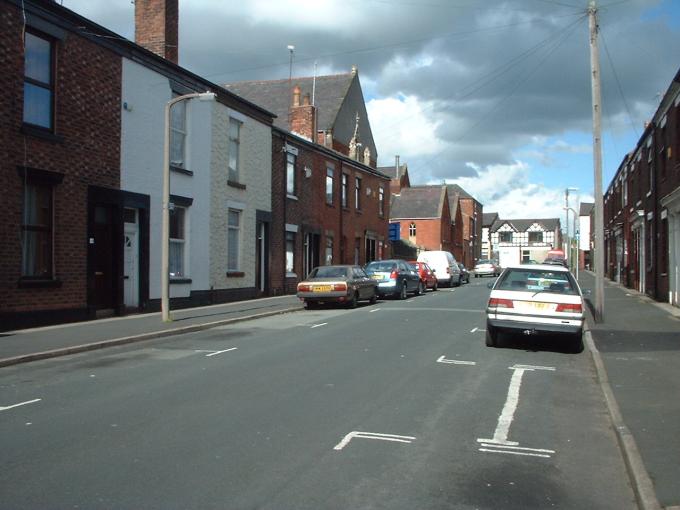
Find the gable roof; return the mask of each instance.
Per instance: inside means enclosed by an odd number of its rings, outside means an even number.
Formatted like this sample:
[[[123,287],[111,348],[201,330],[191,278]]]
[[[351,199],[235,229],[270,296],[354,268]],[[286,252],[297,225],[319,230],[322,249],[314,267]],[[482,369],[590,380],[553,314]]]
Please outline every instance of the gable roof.
[[[441,218],[447,189],[443,186],[422,186],[402,189],[400,194],[393,196],[390,212],[390,220],[397,219],[412,219]]]
[[[236,94],[275,113],[277,117],[274,122],[277,127],[288,130],[288,116],[292,101],[292,91],[295,86],[299,87],[301,92],[300,97],[307,95],[311,97],[314,87],[314,102],[318,112],[317,125],[318,129],[325,130],[332,128],[344,100],[355,76],[350,73],[317,77],[314,85],[314,77],[295,77],[291,79],[256,81],[248,81],[225,84],[224,87]]]
[[[460,198],[477,200],[467,192],[460,186],[456,184],[448,184],[445,186],[447,186],[449,194],[453,193],[451,192],[457,193]]]
[[[509,224],[516,232],[525,232],[535,223],[541,225],[545,231],[553,231],[560,226],[560,222],[559,218],[551,218],[547,219],[511,219],[499,220],[495,222],[491,229],[491,232],[496,232],[503,224]]]
[[[482,226],[491,228],[496,220],[498,220],[499,216],[500,215],[496,212],[492,212],[488,213],[483,213],[482,218]]]
[[[591,213],[594,207],[594,203],[585,203],[581,202],[580,207],[579,216],[589,216]]]

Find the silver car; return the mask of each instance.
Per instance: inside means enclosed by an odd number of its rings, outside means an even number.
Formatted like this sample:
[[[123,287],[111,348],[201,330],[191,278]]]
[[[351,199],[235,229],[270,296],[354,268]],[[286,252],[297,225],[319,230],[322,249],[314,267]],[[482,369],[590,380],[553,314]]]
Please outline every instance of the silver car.
[[[342,303],[351,308],[355,308],[359,300],[367,300],[371,303],[375,303],[377,298],[377,285],[360,266],[342,265],[331,265],[315,267],[306,279],[297,285],[297,296],[304,301],[307,309],[315,308],[319,305],[329,303]]]

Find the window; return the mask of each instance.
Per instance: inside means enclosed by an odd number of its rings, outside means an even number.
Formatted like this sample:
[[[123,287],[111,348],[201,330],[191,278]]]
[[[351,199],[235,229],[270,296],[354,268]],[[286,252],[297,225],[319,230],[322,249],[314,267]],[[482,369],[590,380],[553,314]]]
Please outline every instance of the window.
[[[326,183],[326,203],[332,206],[333,202],[333,191],[334,175],[333,177],[334,172],[333,168],[327,168]]]
[[[286,172],[286,192],[288,195],[295,196],[295,183],[296,185],[295,172],[296,160],[297,158],[295,154],[289,152],[287,153]]]
[[[522,262],[524,263],[528,263],[531,259],[531,252],[528,250],[522,250]]]
[[[416,225],[415,223],[411,223],[409,226],[409,237],[416,237]]]
[[[25,63],[24,90],[23,122],[51,130],[53,129],[54,82],[53,69],[53,44],[51,40],[30,32],[25,32],[25,53],[24,57]]]
[[[528,235],[528,239],[529,243],[543,243],[543,232],[529,232]]]
[[[384,189],[381,185],[379,188],[379,214],[380,216],[384,216]]]
[[[506,243],[512,243],[513,241],[513,233],[511,232],[499,232],[499,242]]]
[[[185,231],[186,209],[175,205],[171,204],[169,215],[170,238],[169,251],[169,269],[170,277],[177,278],[181,278],[186,276],[185,267]]]
[[[295,271],[294,257],[295,249],[295,240],[296,236],[295,232],[287,231],[286,234],[286,273],[294,273]]]
[[[348,208],[348,175],[343,172],[341,179],[341,203],[343,208]]]
[[[239,182],[240,175],[239,171],[240,167],[240,138],[241,122],[230,117],[229,124],[229,143],[228,166],[228,180],[235,182]]]
[[[333,237],[328,236],[326,239],[326,243],[325,262],[326,265],[331,265],[333,262]]]
[[[227,270],[236,272],[240,270],[240,233],[241,211],[234,209],[228,209],[228,228],[227,251]]]
[[[181,101],[174,104],[171,108],[170,145],[170,165],[178,167],[185,168],[185,151],[186,129],[186,101]],[[178,97],[178,94],[173,94],[174,97]]]
[[[361,178],[356,176],[355,181],[355,205],[356,209],[361,209],[360,201],[361,189]]]
[[[622,207],[626,206],[628,202],[628,180],[624,179],[622,184],[622,188],[621,201]]]
[[[52,232],[53,204],[53,191],[51,186],[26,183],[25,187],[22,232],[22,277],[35,278],[52,278],[52,251],[53,247]]]

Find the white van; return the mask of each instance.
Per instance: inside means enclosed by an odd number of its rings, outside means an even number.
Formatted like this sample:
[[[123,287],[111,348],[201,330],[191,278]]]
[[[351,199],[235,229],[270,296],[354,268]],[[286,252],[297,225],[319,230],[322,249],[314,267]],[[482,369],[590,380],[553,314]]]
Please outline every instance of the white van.
[[[461,276],[460,269],[454,256],[449,251],[424,251],[419,254],[417,260],[428,264],[431,268],[435,270],[435,275],[438,281],[438,285],[459,286],[461,283]]]

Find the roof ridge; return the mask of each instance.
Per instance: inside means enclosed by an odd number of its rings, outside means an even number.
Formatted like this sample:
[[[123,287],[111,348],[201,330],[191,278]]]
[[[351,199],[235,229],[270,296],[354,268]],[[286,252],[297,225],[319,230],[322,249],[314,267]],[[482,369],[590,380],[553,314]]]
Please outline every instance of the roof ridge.
[[[346,76],[352,76],[351,72],[349,73],[342,73],[326,75],[311,76],[293,77],[289,80],[288,78],[277,79],[259,80],[245,80],[227,83],[227,85],[237,85],[247,83],[284,83],[289,81],[293,82],[296,80],[310,80],[316,78],[316,79]]]

